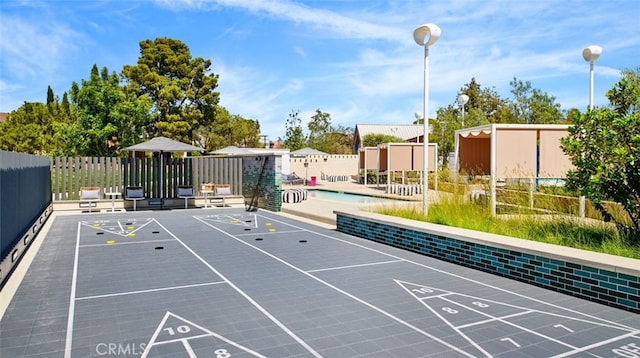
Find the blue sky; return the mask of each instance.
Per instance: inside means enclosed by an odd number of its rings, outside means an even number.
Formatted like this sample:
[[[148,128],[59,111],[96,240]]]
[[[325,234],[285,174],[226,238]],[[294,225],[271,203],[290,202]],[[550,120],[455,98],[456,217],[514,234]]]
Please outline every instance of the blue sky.
[[[127,64],[135,64],[139,57],[139,41],[161,37],[178,39],[188,45],[193,56],[212,60],[212,71],[219,75],[220,104],[234,114],[258,120],[270,141],[285,135],[285,119],[293,111],[299,111],[304,127],[317,108],[330,114],[334,125],[353,127],[358,123],[375,124],[412,123],[415,112],[423,109],[424,50],[415,43],[412,35],[415,28],[425,23],[437,23],[443,34],[430,49],[430,117],[434,118],[436,109],[454,103],[459,90],[474,77],[482,87],[493,87],[503,98],[511,98],[509,81],[515,77],[555,97],[564,110],[574,108],[584,109],[588,106],[589,66],[582,57],[582,49],[593,44],[603,47],[603,53],[595,65],[595,106],[607,104],[605,94],[620,77],[620,69],[634,69],[640,66],[640,1],[565,0],[483,1],[459,0],[439,1],[318,0],[304,1],[232,0],[210,1],[205,0],[71,1],[67,0],[35,1],[0,0],[0,113],[15,110],[25,101],[45,102],[48,84],[59,97],[71,88],[71,83],[87,79],[93,64],[118,72]]]

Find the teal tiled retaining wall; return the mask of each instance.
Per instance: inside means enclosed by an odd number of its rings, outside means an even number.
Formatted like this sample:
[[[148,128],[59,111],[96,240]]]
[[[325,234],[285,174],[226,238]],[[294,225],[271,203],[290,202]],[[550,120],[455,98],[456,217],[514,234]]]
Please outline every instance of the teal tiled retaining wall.
[[[355,215],[346,215],[336,211],[336,226],[338,231],[443,260],[538,286],[632,312],[640,313],[640,280],[638,276],[603,269],[591,266],[510,249],[506,249],[448,237],[417,228],[411,228]]]

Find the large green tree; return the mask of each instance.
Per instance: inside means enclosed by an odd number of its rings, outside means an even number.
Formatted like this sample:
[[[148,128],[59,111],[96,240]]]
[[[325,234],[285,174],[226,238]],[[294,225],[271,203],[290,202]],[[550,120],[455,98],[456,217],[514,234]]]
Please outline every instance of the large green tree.
[[[380,134],[366,134],[362,139],[362,147],[374,147],[378,145],[378,144],[391,143],[405,142],[404,140],[398,137],[390,135]]]
[[[231,115],[225,107],[219,107],[216,109],[215,122],[209,125],[201,127],[201,138],[205,138],[204,142],[196,141],[200,146],[210,151],[233,145],[239,147],[258,147],[260,144],[260,126],[257,120],[246,119],[238,115]]]
[[[511,92],[514,97],[510,104],[511,112],[514,118],[510,122],[533,124],[552,124],[559,123],[564,121],[560,104],[555,102],[555,97],[551,96],[544,92],[538,89],[534,89],[529,81],[524,82],[515,78],[509,83],[512,87]]]
[[[211,61],[198,57],[193,59],[187,45],[178,40],[167,38],[158,38],[154,40],[145,40],[140,43],[140,55],[136,65],[127,65],[123,67],[122,73],[130,89],[140,96],[147,96],[153,102],[152,113],[152,120],[147,129],[149,136],[164,136],[180,141],[192,143],[197,140],[196,136],[201,126],[209,126],[215,119],[216,108],[219,101],[219,94],[216,90],[219,76],[211,71]]]
[[[76,107],[78,119],[73,126],[67,129],[67,133],[75,148],[75,154],[90,156],[116,156],[122,148],[137,143],[141,137],[149,120],[150,101],[145,97],[140,97],[127,93],[127,89],[120,86],[120,77],[114,72],[110,73],[105,66],[100,72],[94,63],[88,80],[81,80],[80,84],[73,81],[71,91],[71,98]]]
[[[628,70],[623,71],[622,78],[607,94],[611,106],[589,110],[585,113],[576,113],[572,121],[576,124],[569,129],[570,135],[562,140],[562,148],[569,156],[575,168],[568,173],[567,180],[569,189],[577,190],[583,195],[590,199],[607,220],[615,220],[624,235],[640,244],[640,67],[634,71]],[[608,200],[616,202],[623,206],[628,217],[617,215],[614,206],[604,204]]]
[[[307,142],[306,141],[299,116],[299,111],[292,111],[288,116],[285,125],[286,132],[285,133],[285,138],[283,144],[284,147],[294,151],[305,147]]]
[[[433,129],[429,136],[429,142],[436,142],[439,146],[440,155],[446,163],[449,152],[453,151],[454,143],[454,134],[456,130],[471,127],[492,123],[504,123],[509,122],[510,114],[508,107],[508,101],[500,97],[495,88],[483,87],[477,82],[475,78],[471,78],[470,82],[462,86],[454,99],[453,103],[445,107],[442,107],[437,110],[437,116],[435,120],[430,120],[430,127]],[[463,107],[457,103],[457,97],[463,94],[468,95],[468,101]]]
[[[26,102],[16,110],[9,113],[6,121],[0,124],[0,149],[4,150],[43,155],[67,155],[66,127],[74,120],[73,108],[69,105],[66,92],[61,105],[50,86],[47,90],[47,102]]]

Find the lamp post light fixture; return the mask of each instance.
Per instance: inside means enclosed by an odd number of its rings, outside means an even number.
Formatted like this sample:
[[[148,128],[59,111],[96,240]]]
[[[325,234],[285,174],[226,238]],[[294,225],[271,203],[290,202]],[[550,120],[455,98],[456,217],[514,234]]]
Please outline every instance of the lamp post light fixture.
[[[463,128],[464,128],[464,125],[465,105],[469,100],[469,96],[465,94],[462,94],[457,97],[457,102],[460,107],[461,107],[462,111],[461,123]]]
[[[585,61],[589,62],[590,66],[590,70],[589,103],[589,109],[592,110],[594,105],[593,106],[594,99],[593,101],[594,93],[594,63],[600,56],[602,52],[602,48],[599,46],[593,45],[585,48],[582,52],[583,57]]]
[[[589,62],[590,66],[589,93],[589,105],[588,109],[593,111],[594,103],[594,63],[600,56],[602,52],[602,48],[596,45],[592,45],[583,49],[582,54],[585,61]],[[586,204],[585,196],[581,195],[579,198],[579,216],[583,219],[585,216],[585,208]]]
[[[416,122],[419,122],[419,120],[423,120],[422,114],[420,112],[416,111],[414,114],[415,119],[416,117]],[[420,143],[419,133],[418,129],[417,132],[416,143]]]
[[[422,199],[423,203],[423,215],[426,217],[428,213],[428,129],[428,118],[429,108],[428,104],[429,94],[429,47],[434,44],[439,38],[441,34],[441,30],[436,24],[428,23],[420,26],[415,29],[413,35],[415,42],[420,46],[424,46],[424,93],[423,126],[423,195]]]

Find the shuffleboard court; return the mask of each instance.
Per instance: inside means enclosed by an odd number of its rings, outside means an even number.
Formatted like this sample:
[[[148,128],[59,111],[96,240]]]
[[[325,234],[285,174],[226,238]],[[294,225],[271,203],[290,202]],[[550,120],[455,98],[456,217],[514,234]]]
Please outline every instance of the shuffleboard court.
[[[267,211],[248,212],[238,209],[191,210],[57,216],[0,323],[0,357],[94,357],[117,356],[146,357],[605,357],[640,357],[640,319],[638,315],[365,240]]]

